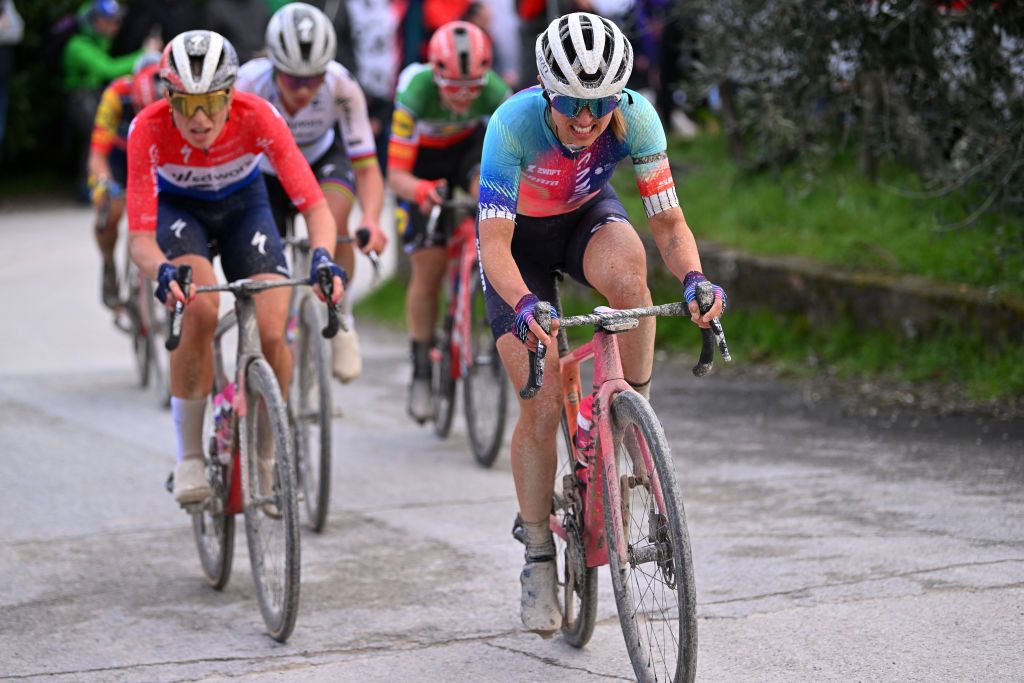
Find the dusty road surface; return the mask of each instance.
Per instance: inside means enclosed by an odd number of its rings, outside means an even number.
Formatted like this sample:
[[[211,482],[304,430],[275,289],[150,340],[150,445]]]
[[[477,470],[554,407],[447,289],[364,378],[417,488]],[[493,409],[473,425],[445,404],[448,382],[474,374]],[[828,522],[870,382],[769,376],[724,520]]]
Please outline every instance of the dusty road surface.
[[[7,250],[0,272],[0,299],[4,305],[0,362],[0,678],[33,681],[592,681],[633,679],[605,571],[601,572],[600,621],[589,647],[575,651],[558,638],[546,642],[522,630],[517,613],[521,548],[508,534],[516,508],[506,448],[492,470],[482,470],[470,459],[461,418],[446,443],[404,418],[406,347],[401,335],[365,324],[361,328],[367,370],[360,380],[335,392],[345,416],[336,422],[332,513],[324,535],[303,534],[301,612],[292,640],[280,646],[263,633],[242,533],[238,533],[234,575],[223,593],[208,589],[201,578],[188,520],[162,488],[174,457],[171,418],[135,381],[127,337],[116,331],[98,301],[98,260],[89,240],[87,211],[57,208],[3,212],[0,224]],[[652,397],[672,444],[693,538],[699,614],[699,681],[1019,681],[1024,679],[1024,432],[1021,424],[960,418],[936,419],[906,411],[851,411],[814,391],[726,370],[699,382],[688,374],[689,359],[661,359]]]

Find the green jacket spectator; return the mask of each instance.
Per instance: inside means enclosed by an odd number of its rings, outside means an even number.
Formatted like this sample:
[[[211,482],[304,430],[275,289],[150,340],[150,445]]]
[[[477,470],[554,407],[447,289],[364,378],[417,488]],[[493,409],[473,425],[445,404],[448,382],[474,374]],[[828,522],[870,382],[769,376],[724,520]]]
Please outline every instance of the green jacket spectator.
[[[99,90],[116,77],[131,73],[136,59],[142,54],[142,50],[118,57],[111,56],[110,50],[113,37],[120,25],[120,9],[114,0],[98,0],[83,7],[79,13],[80,31],[68,41],[64,49],[62,60],[63,77],[65,90]]]

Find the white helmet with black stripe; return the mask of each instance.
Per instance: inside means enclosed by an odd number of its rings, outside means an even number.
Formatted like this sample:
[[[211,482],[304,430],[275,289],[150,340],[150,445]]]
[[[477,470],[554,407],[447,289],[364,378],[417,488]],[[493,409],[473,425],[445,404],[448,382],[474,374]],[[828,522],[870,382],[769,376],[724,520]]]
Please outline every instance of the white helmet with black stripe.
[[[193,94],[207,93],[231,87],[235,82],[238,70],[238,59],[236,51],[230,42],[217,32],[205,30],[193,30],[179,34],[164,48],[160,64],[160,76],[171,91]]]
[[[285,5],[275,12],[268,24],[265,35],[268,57],[276,69],[287,74],[301,77],[314,76],[324,73],[336,54],[336,34],[332,21],[319,9],[303,2],[294,2]]]
[[[623,90],[632,71],[633,53],[630,43],[618,28],[609,20],[594,14],[578,12],[560,17],[552,22],[537,38],[535,48],[537,68],[545,89],[562,95],[590,99],[595,99],[618,94]]]

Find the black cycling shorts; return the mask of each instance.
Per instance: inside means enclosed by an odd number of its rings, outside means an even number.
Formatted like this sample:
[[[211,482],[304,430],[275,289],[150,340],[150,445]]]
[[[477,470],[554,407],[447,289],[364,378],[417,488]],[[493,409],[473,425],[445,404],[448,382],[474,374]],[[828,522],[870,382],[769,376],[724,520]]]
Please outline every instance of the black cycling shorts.
[[[200,255],[211,261],[216,254],[220,254],[224,273],[229,282],[259,274],[270,273],[288,276],[289,272],[281,240],[274,223],[265,186],[257,176],[253,182],[225,197],[214,201],[183,196],[165,192],[159,194],[156,236],[158,244],[169,260],[188,254]]]
[[[583,263],[586,249],[595,232],[610,222],[630,223],[627,213],[612,187],[607,184],[596,196],[573,212],[547,217],[531,217],[517,214],[511,245],[512,255],[527,287],[542,301],[551,301],[554,295],[554,281],[553,270],[560,270],[587,287],[591,287],[584,274]],[[515,317],[514,309],[492,288],[481,266],[488,315],[495,340],[513,330]]]
[[[419,148],[412,174],[418,178],[429,180],[445,179],[450,191],[457,187],[469,192],[471,181],[479,172],[484,134],[484,129],[481,125],[466,139],[452,146],[440,149],[430,148]],[[444,247],[455,228],[450,210],[443,210],[438,221],[438,228],[428,244],[426,233],[428,216],[421,213],[415,203],[401,200],[396,210],[396,232],[402,235],[405,252],[410,253],[426,247]]]
[[[337,138],[330,148],[310,166],[321,186],[332,183],[338,185],[354,196],[356,183],[354,171],[351,160]],[[272,212],[280,235],[287,236],[287,229],[291,219],[298,213],[277,176],[270,174],[263,174],[270,200]],[[338,226],[340,231],[348,226]]]

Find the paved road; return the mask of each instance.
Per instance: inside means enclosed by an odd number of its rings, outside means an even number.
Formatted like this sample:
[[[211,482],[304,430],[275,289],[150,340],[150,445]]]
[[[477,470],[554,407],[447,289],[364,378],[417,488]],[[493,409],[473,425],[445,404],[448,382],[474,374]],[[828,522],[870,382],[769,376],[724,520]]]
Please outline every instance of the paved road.
[[[15,680],[78,681],[282,680],[293,681],[591,681],[632,679],[605,573],[601,574],[600,620],[591,644],[583,652],[521,631],[516,608],[521,548],[508,535],[515,504],[507,453],[487,472],[472,464],[460,420],[451,439],[442,443],[404,418],[405,344],[398,334],[363,324],[366,376],[335,394],[346,414],[335,426],[334,506],[326,534],[303,536],[302,608],[294,637],[281,646],[264,635],[240,533],[233,579],[220,594],[201,580],[187,520],[161,487],[173,461],[170,417],[134,384],[127,339],[115,331],[97,303],[97,260],[89,242],[87,213],[76,208],[3,213],[0,225],[7,251],[0,272],[4,319],[0,349],[0,676]],[[722,372],[698,383],[681,362],[661,359],[653,398],[673,447],[690,520],[699,597],[700,681],[1020,681],[1024,670],[1024,426],[854,407],[802,386],[781,384],[738,371]]]

